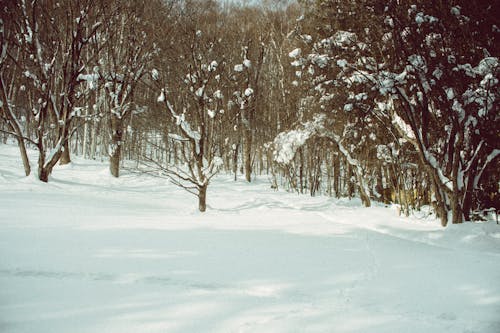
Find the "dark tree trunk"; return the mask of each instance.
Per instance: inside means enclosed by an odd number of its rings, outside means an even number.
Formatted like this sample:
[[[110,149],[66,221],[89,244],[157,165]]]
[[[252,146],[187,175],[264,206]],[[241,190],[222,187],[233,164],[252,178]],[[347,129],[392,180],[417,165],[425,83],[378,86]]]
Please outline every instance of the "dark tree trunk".
[[[25,143],[21,129],[18,124],[8,102],[6,88],[4,84],[3,77],[0,76],[0,90],[2,105],[3,110],[4,108],[4,113],[7,119],[8,126],[15,132],[22,160],[25,173],[26,177],[30,174],[31,170],[27,153]]]
[[[70,153],[69,148],[69,140],[66,140],[65,145],[64,143],[63,148],[61,156],[59,161],[60,165],[65,165],[71,163]]]
[[[208,185],[205,184],[205,185],[199,187],[198,200],[199,198],[199,211],[201,212],[205,212],[206,210],[206,194]]]
[[[38,177],[39,175],[39,180],[43,182],[48,182],[48,178],[50,173],[48,172],[47,168],[45,168],[41,167],[43,168],[39,168],[39,172]]]
[[[341,183],[340,174],[340,160],[338,157],[333,159],[333,164],[334,162],[333,168],[333,172],[334,172],[333,176],[334,180],[334,190],[335,196],[336,198],[340,198],[340,181]]]
[[[358,182],[358,186],[361,200],[364,206],[366,207],[370,207],[371,205],[371,201],[369,195],[369,193],[366,193],[365,188],[363,185],[364,184],[364,180],[361,178],[363,177],[361,174],[357,173]]]
[[[19,151],[20,149],[21,156],[23,163],[25,174],[27,176],[29,176],[31,172],[31,168],[28,157],[25,145],[24,139],[19,137],[17,139],[18,143]]]
[[[460,203],[460,197],[459,193],[454,193],[452,199],[451,198],[452,205],[451,203],[452,215],[452,223],[455,224],[462,223],[463,221],[462,207]]]
[[[303,171],[304,167],[303,166],[304,162],[303,149],[301,148],[299,148],[299,164],[300,162],[299,169],[299,188],[300,186],[299,192],[302,193],[303,193],[304,185],[303,177],[304,179]]]
[[[121,147],[120,145],[116,145],[115,147],[114,145],[113,151],[110,155],[110,171],[111,175],[117,178],[119,177],[120,163]]]
[[[437,185],[438,181],[434,180],[433,183],[435,197],[435,201],[433,202],[434,208],[436,212],[436,216],[441,220],[441,224],[444,228],[447,225],[448,221],[448,213],[447,215],[448,210],[446,206],[445,199],[446,201],[445,195],[441,192],[441,188]]]
[[[252,164],[251,156],[252,138],[252,133],[251,129],[246,129],[244,130],[245,142],[244,150],[245,170],[245,178],[247,182],[251,182]]]
[[[111,120],[111,130],[112,134],[111,139],[111,148],[109,153],[110,159],[110,171],[111,175],[118,178],[119,177],[121,154],[122,142],[122,138],[123,134],[122,127],[123,122],[120,118],[113,116]]]
[[[233,151],[232,170],[234,174],[234,181],[237,181],[238,165],[238,153],[240,144],[239,143],[235,145],[235,149]]]

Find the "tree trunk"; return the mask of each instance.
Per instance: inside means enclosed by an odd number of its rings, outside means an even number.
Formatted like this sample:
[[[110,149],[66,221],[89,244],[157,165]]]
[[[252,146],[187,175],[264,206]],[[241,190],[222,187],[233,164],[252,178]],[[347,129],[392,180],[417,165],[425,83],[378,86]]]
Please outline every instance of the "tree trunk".
[[[244,152],[245,168],[245,178],[247,182],[251,182],[252,164],[251,157],[252,137],[252,133],[251,129],[246,129],[244,130],[245,142]]]
[[[27,176],[29,176],[31,172],[31,168],[25,145],[24,139],[18,137],[17,139],[18,143],[19,151],[20,149],[21,156],[23,163],[25,174]]]
[[[441,220],[441,224],[444,228],[447,224],[448,222],[448,213],[447,215],[448,210],[445,202],[446,198],[438,184],[438,181],[434,180],[433,179],[433,184],[435,197],[435,201],[433,202],[434,208],[436,212],[436,216]]]
[[[2,103],[2,108],[7,119],[7,122],[9,126],[15,133],[22,160],[25,173],[26,177],[30,174],[31,170],[26,150],[25,141],[20,126],[15,117],[10,105],[7,97],[6,88],[4,84],[3,77],[0,76],[0,100]]]
[[[337,155],[337,157],[333,159],[333,164],[334,162],[333,168],[333,172],[334,172],[333,176],[334,180],[334,190],[335,196],[336,198],[340,198],[340,184],[341,180],[340,175],[340,159]]]
[[[454,193],[452,198],[451,199],[452,219],[452,223],[455,224],[461,223],[463,222],[463,218],[462,209],[460,202],[460,197],[459,193]],[[456,192],[458,191],[453,191]]]
[[[358,186],[361,200],[364,206],[366,207],[370,207],[371,205],[371,201],[368,193],[366,193],[365,185],[364,184],[364,180],[361,178],[363,177],[361,174],[357,173],[358,182]]]
[[[472,208],[473,188],[474,184],[474,177],[470,176],[469,177],[467,181],[467,186],[465,187],[466,191],[464,197],[462,207],[464,218],[467,221],[471,220],[470,219],[470,215]]]
[[[232,169],[232,170],[234,174],[234,181],[237,181],[238,165],[238,157],[239,145],[240,145],[239,143],[235,145],[235,149],[233,149],[233,157],[232,164],[233,162]]]
[[[109,155],[110,157],[110,171],[111,175],[118,178],[119,177],[120,161],[122,145],[122,136],[123,134],[122,127],[123,120],[117,117],[112,116],[111,121],[111,130],[112,132],[110,149]]]
[[[304,178],[303,171],[304,167],[303,166],[304,162],[304,158],[303,149],[301,148],[299,148],[299,164],[300,162],[299,169],[299,187],[300,185],[299,193],[303,193],[304,186],[303,179]]]
[[[40,167],[39,166],[38,176],[39,180],[43,182],[48,182],[48,178],[50,173],[47,169],[48,168]]]
[[[204,185],[199,187],[198,191],[199,191],[198,195],[199,203],[199,211],[201,212],[205,212],[206,210],[206,194],[208,185],[206,184]]]
[[[59,162],[60,165],[65,165],[71,163],[70,153],[69,146],[69,140],[66,140],[66,141],[63,146],[62,153]]]
[[[111,175],[117,178],[119,177],[119,170],[121,149],[121,145],[115,145],[111,152],[110,153],[110,171]]]

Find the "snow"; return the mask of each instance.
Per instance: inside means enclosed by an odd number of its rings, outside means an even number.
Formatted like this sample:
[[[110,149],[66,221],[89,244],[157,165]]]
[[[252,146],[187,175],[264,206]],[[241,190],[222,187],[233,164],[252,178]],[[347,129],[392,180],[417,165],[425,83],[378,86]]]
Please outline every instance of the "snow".
[[[460,8],[459,6],[456,6],[452,7],[450,11],[451,13],[452,14],[456,16],[459,16],[460,14]]]
[[[275,162],[283,164],[289,164],[295,156],[297,150],[306,143],[306,141],[319,131],[324,130],[324,115],[317,115],[314,119],[303,124],[302,127],[294,130],[286,131],[279,133],[273,141],[273,158]]]
[[[157,102],[164,102],[165,100],[165,95],[164,90],[163,88],[160,94],[157,99]]]
[[[415,17],[415,21],[419,26],[425,21],[424,16],[424,14],[420,12],[421,13],[417,13],[417,15]]]
[[[342,68],[346,67],[348,63],[347,60],[343,59],[340,59],[336,61],[337,65]]]
[[[349,46],[357,40],[357,38],[356,34],[351,32],[345,31],[338,31],[332,36],[334,40],[333,41],[334,45],[335,45],[339,47],[344,47]]]
[[[153,68],[151,71],[152,79],[156,81],[159,79],[159,71],[157,69]]]
[[[319,67],[321,68],[325,68],[328,64],[329,58],[327,54],[310,54],[309,57],[310,61]]]
[[[204,94],[205,86],[201,86],[203,87],[199,87],[195,92],[195,95],[198,97],[202,97]]]
[[[343,109],[345,110],[343,111],[349,112],[353,110],[353,104],[351,103],[347,103],[349,104],[345,104]]]
[[[291,58],[296,58],[300,56],[301,54],[301,49],[299,48],[297,48],[293,50],[287,55]]]
[[[217,61],[213,60],[210,64],[208,70],[211,72],[216,70],[218,66],[218,65]]]
[[[56,167],[48,184],[37,181],[34,176],[24,177],[16,146],[0,145],[0,326],[2,332],[75,332],[341,332],[500,332],[498,310],[500,306],[500,226],[493,222],[452,225],[443,229],[437,220],[415,216],[408,218],[398,217],[395,207],[376,206],[362,209],[360,201],[306,196],[272,190],[266,178],[258,178],[252,183],[232,181],[232,176],[220,176],[212,181],[208,194],[208,212],[197,213],[195,198],[161,178],[125,170],[119,179],[110,176],[107,164],[73,157],[73,164]]]
[[[244,64],[238,64],[234,66],[234,71],[237,72],[242,72],[244,68],[243,65]]]
[[[220,90],[216,90],[213,94],[213,97],[217,99],[221,99],[219,100],[223,99],[224,96],[223,95],[221,91]]]
[[[475,69],[475,72],[483,76],[489,74],[494,73],[495,69],[498,68],[498,58],[496,57],[486,57],[480,61],[478,65]]]

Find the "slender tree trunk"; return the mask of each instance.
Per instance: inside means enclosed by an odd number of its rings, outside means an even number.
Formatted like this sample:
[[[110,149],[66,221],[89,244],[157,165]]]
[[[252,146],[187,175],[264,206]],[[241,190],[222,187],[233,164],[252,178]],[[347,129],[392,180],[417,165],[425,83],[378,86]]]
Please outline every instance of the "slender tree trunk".
[[[240,143],[236,144],[234,149],[233,150],[232,170],[234,174],[234,181],[237,181],[238,165],[238,154]]]
[[[369,195],[369,193],[366,193],[365,187],[364,184],[364,180],[362,179],[363,175],[359,173],[355,173],[357,174],[358,181],[358,185],[360,196],[361,199],[364,206],[366,207],[370,207],[371,205],[371,201]]]
[[[340,198],[340,181],[341,183],[340,174],[340,159],[338,156],[333,158],[333,169],[334,187],[335,198]]]
[[[250,129],[245,129],[244,131],[245,143],[244,149],[245,171],[245,178],[247,182],[251,182],[252,166],[251,151],[253,138],[252,137],[252,130]]]
[[[470,213],[472,209],[472,201],[474,182],[474,174],[470,175],[469,175],[465,189],[465,193],[462,206],[464,218],[467,221],[471,220],[470,219]],[[477,167],[477,163],[475,163],[474,168]]]
[[[115,177],[119,177],[120,161],[121,155],[122,143],[123,129],[122,131],[123,119],[113,116],[111,118],[111,129],[112,133],[111,138],[110,153],[109,151],[110,161],[110,173]]]
[[[89,123],[88,119],[89,113],[89,108],[86,108],[84,124],[83,135],[82,151],[82,155],[84,158],[88,158],[88,147],[89,127]]]
[[[208,185],[206,184],[204,185],[199,187],[198,199],[199,203],[199,211],[201,212],[205,212],[206,210],[206,194]]]
[[[0,76],[0,92],[1,96],[2,108],[7,119],[9,127],[14,131],[20,152],[23,164],[25,175],[28,176],[31,172],[31,168],[27,154],[25,142],[21,129],[18,122],[13,113],[7,97],[6,88],[4,84],[3,77]]]
[[[441,224],[444,228],[447,225],[448,221],[448,213],[447,215],[448,210],[446,206],[446,197],[444,193],[442,193],[442,191],[438,184],[438,181],[434,180],[433,179],[433,183],[435,198],[434,207],[436,212],[436,216],[441,220]]]
[[[460,192],[455,190],[451,199],[452,219],[452,223],[454,224],[461,223],[463,222],[463,218],[462,207],[460,203],[461,202],[460,197]]]
[[[50,174],[47,168],[41,167],[39,167],[38,177],[40,181],[47,183],[48,181],[49,174]]]
[[[17,139],[18,145],[20,152],[24,168],[25,174],[27,176],[29,176],[31,172],[31,168],[28,157],[24,140],[22,137],[18,137]]]
[[[60,165],[65,165],[71,163],[69,143],[69,139],[68,141],[67,139],[63,146],[62,153],[59,161]]]
[[[303,166],[304,162],[304,158],[303,149],[301,148],[299,148],[299,164],[300,162],[299,169],[299,188],[300,186],[299,192],[302,193],[303,193],[304,186],[303,179],[304,178],[303,171],[304,167]]]

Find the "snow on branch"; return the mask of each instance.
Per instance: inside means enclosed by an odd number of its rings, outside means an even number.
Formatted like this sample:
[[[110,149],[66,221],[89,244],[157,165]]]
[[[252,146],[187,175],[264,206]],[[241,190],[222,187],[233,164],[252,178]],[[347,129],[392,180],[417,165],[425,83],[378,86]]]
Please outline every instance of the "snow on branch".
[[[163,100],[166,104],[168,109],[176,121],[176,125],[180,127],[180,128],[186,137],[187,135],[187,137],[195,142],[195,147],[197,155],[200,151],[200,149],[199,142],[201,138],[201,134],[198,132],[194,130],[192,130],[190,124],[185,119],[185,118],[184,114],[178,115],[171,104],[168,100]]]
[[[307,140],[322,131],[324,131],[324,126],[325,114],[320,114],[315,116],[313,120],[302,124],[300,128],[279,133],[273,142],[274,149],[273,154],[273,159],[278,163],[285,164],[289,164],[291,160],[293,160],[297,150],[305,144]]]

